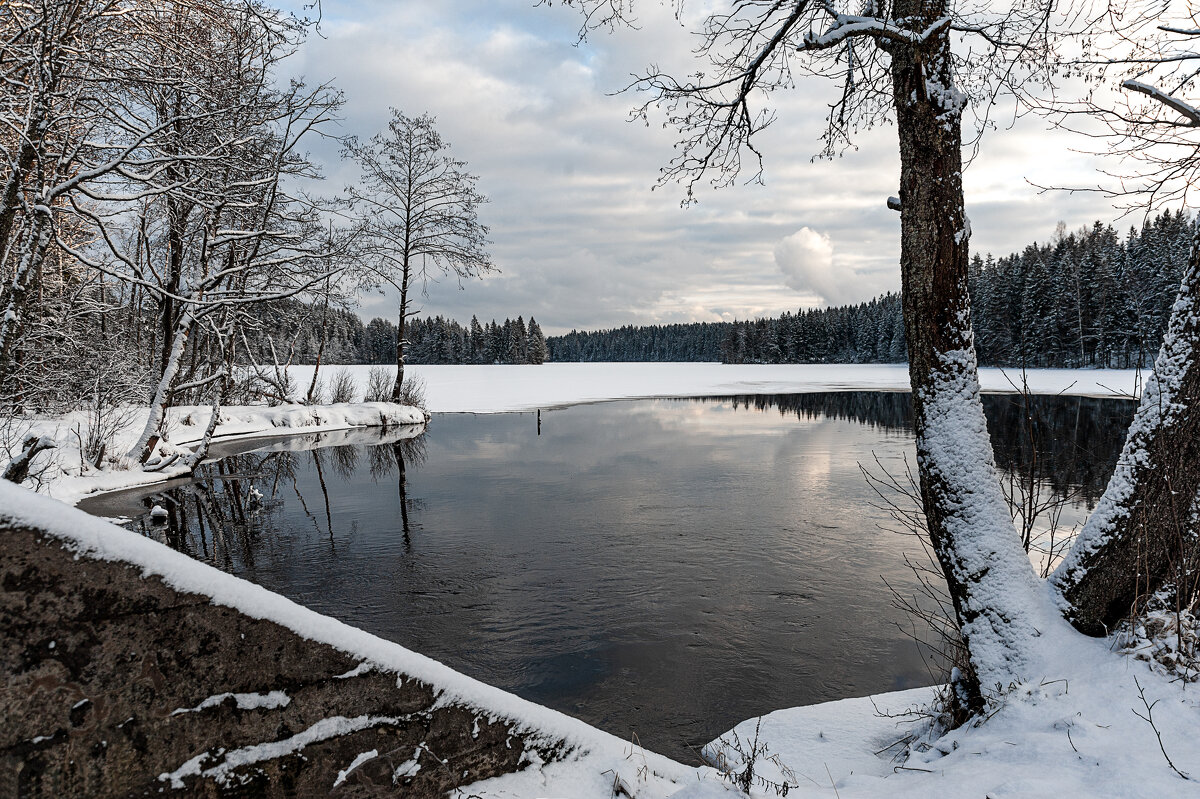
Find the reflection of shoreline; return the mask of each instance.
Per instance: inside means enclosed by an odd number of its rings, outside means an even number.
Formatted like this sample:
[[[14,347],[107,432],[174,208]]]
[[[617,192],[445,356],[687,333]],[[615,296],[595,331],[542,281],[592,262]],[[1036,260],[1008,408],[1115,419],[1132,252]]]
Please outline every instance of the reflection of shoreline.
[[[419,438],[426,430],[424,423],[383,427],[362,427],[302,433],[296,432],[237,439],[225,442],[214,442],[201,469],[225,459],[244,455],[286,452],[301,452],[355,445],[375,446],[394,444]],[[77,507],[93,515],[108,518],[132,518],[146,512],[142,501],[145,497],[201,482],[208,478],[199,473],[195,475],[180,477],[144,485],[93,494],[80,501]]]
[[[121,512],[128,528],[197,559],[234,573],[253,573],[260,558],[269,553],[280,529],[271,519],[293,498],[327,548],[327,557],[337,557],[339,544],[329,475],[336,475],[349,484],[364,465],[374,481],[398,471],[397,492],[404,547],[411,548],[411,533],[420,525],[410,520],[410,512],[422,503],[407,497],[407,470],[423,463],[426,456],[423,424],[402,427],[346,430],[280,438],[260,444],[254,451],[231,454],[226,450],[200,466],[191,478],[123,492],[92,512]],[[303,476],[307,467],[315,477],[316,488]]]
[[[244,438],[224,443],[216,442],[211,447],[206,463],[241,454],[286,451],[304,451],[321,448],[346,445],[380,445],[417,437],[423,433],[427,427],[423,424],[385,427],[362,427],[307,433],[285,433]]]
[[[1091,506],[1103,492],[1114,469],[1136,406],[1136,400],[1079,396],[1030,395],[1027,402],[1020,394],[983,394],[982,399],[998,468],[1007,473],[1024,473],[1031,462],[1035,476],[1061,494],[1075,494]],[[734,410],[774,411],[806,421],[833,420],[854,422],[912,436],[910,393],[904,392],[846,391],[777,395],[744,395],[704,397],[702,403],[729,403]]]

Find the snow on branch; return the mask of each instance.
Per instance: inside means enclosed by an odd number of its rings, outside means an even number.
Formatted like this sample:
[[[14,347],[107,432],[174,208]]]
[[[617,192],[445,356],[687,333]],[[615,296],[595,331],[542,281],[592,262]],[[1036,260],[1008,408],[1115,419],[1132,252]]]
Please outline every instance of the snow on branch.
[[[1146,95],[1160,103],[1175,111],[1188,120],[1189,126],[1195,127],[1200,125],[1200,110],[1186,102],[1177,98],[1172,95],[1153,86],[1130,78],[1122,83],[1123,88]]]
[[[1158,26],[1158,30],[1168,33],[1172,33],[1184,36],[1200,36],[1200,29],[1185,29],[1166,25]]]
[[[929,40],[951,24],[952,18],[948,16],[942,17],[933,22],[922,31],[912,31],[899,27],[892,20],[852,15],[835,14],[833,23],[824,33],[818,34],[811,32],[805,35],[798,51],[818,50],[831,48],[853,37],[868,36],[878,39],[884,39],[912,45],[919,45]]]

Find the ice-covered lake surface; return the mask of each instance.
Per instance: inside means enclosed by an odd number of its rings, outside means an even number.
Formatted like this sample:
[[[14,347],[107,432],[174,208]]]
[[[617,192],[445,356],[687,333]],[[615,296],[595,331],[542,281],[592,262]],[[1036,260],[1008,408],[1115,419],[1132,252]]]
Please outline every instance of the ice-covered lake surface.
[[[379,443],[375,431],[275,442],[270,451],[240,453],[205,467],[203,480],[85,500],[81,507],[94,513],[129,516],[133,528],[311,607],[443,661],[451,667],[687,762],[696,762],[695,749],[744,719],[781,708],[928,684],[938,678],[926,652],[913,642],[914,621],[894,606],[892,589],[908,600],[919,588],[905,558],[924,564],[920,546],[891,520],[859,467],[902,477],[914,454],[906,393],[845,392],[715,399],[619,401],[531,413],[438,415],[423,436]],[[984,398],[1000,465],[1017,473],[1030,461],[1030,419],[1040,445],[1035,474],[1054,479],[1045,490],[1072,499],[1061,520],[1069,528],[1104,487],[1134,407],[1126,401],[1080,397],[1036,397],[1028,413],[1017,397],[995,395]],[[168,511],[165,522],[150,518],[153,505]]]

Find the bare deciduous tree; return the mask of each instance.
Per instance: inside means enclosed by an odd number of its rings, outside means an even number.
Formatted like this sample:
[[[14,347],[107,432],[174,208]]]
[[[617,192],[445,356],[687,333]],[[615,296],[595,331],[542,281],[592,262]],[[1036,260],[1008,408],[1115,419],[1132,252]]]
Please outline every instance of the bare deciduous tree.
[[[449,145],[441,138],[430,115],[411,117],[394,108],[387,132],[378,134],[364,143],[353,137],[346,142],[344,155],[356,161],[362,173],[361,185],[349,188],[349,195],[362,212],[367,271],[377,280],[388,283],[400,292],[396,352],[397,371],[392,392],[393,401],[401,400],[407,344],[406,320],[419,312],[411,308],[415,290],[426,291],[430,281],[441,275],[453,275],[458,279],[478,277],[494,269],[487,251],[489,229],[478,220],[478,207],[487,200],[476,188],[477,178],[466,171],[466,163],[449,156]]]
[[[300,143],[332,120],[341,98],[327,86],[276,85],[278,64],[295,51],[303,32],[291,19],[257,5],[210,0],[170,4],[159,36],[145,39],[140,62],[157,65],[152,73],[131,69],[124,80],[126,110],[132,118],[145,117],[160,133],[148,138],[141,149],[144,160],[166,164],[150,174],[120,174],[105,185],[106,192],[85,191],[93,205],[75,203],[72,210],[99,231],[103,247],[71,251],[79,260],[134,287],[154,309],[157,383],[146,425],[128,456],[145,464],[155,453],[151,442],[163,440],[166,409],[180,397],[207,398],[214,408],[214,423],[235,362],[236,332],[254,304],[301,293],[326,279],[330,240],[320,221],[321,204],[295,190],[299,182],[317,176]],[[204,116],[180,117],[183,108],[207,108]],[[191,461],[202,459],[211,428]]]

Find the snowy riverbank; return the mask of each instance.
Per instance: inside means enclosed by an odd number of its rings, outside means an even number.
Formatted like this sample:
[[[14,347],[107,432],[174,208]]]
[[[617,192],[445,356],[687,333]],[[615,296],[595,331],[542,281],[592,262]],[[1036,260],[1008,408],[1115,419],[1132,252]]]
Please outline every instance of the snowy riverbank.
[[[922,737],[921,709],[932,694],[928,688],[783,710],[741,723],[736,730],[739,748],[729,733],[706,750],[736,774],[746,767],[738,752],[757,751],[753,797],[779,796],[770,785],[788,785],[788,796],[875,799],[886,797],[1165,797],[1200,796],[1200,785],[1173,772],[1165,756],[1183,773],[1200,775],[1200,753],[1192,737],[1200,722],[1200,696],[1191,685],[1153,670],[1147,663],[1109,650],[1109,642],[1072,634],[1062,638],[1059,656],[1038,680],[1007,688],[995,714],[978,726],[967,726],[933,741]],[[483,799],[513,799],[542,796],[605,799],[618,795],[647,799],[732,799],[740,794],[713,769],[686,767],[568,717],[471,679],[403,647],[314,612],[255,585],[191,559],[156,542],[10,484],[0,483],[0,527],[34,526],[82,557],[131,564],[143,574],[160,576],[173,589],[210,596],[212,604],[282,625],[307,639],[348,653],[366,669],[415,677],[439,692],[438,706],[464,705],[493,719],[508,719],[527,741],[566,742],[568,753],[563,760],[546,763],[528,751],[523,771],[466,786],[461,793]],[[317,733],[334,724],[312,726],[312,740],[296,735],[282,743],[300,750],[321,740]],[[262,745],[238,751],[265,758],[281,747],[266,739]],[[190,760],[179,766],[180,773],[200,773]]]
[[[432,413],[486,413],[526,411],[591,402],[643,398],[802,393],[830,391],[906,391],[909,386],[906,365],[726,365],[709,363],[553,363],[536,366],[410,366],[408,371],[425,381],[425,403]],[[331,405],[225,406],[215,443],[271,435],[422,423],[426,419],[419,410],[390,404],[357,402]],[[52,419],[16,420],[20,439],[34,433],[50,437],[58,448],[43,458],[54,463],[39,485],[41,491],[72,505],[90,494],[157,483],[179,474],[180,469],[146,472],[118,458],[100,471],[80,462],[77,429],[86,435],[88,420],[80,413]],[[1048,370],[1029,370],[1024,378],[1033,393],[1112,397],[1131,397],[1139,391],[1139,374],[1131,370]],[[168,434],[172,444],[185,448],[196,445],[212,412],[208,407],[178,407],[169,412]],[[144,423],[145,410],[131,409],[123,413],[108,453],[125,453]],[[981,369],[981,384],[987,392],[1012,392],[1023,382],[1020,371]],[[326,366],[319,371],[323,380],[344,369],[353,377],[359,398],[364,395],[371,366]],[[297,385],[309,385],[312,366],[290,367]]]
[[[921,713],[908,713],[928,702],[930,688],[782,710],[737,726],[741,752],[756,751],[754,796],[778,795],[768,786],[788,784],[790,796],[878,799],[882,797],[969,796],[1199,796],[1200,784],[1172,770],[1200,776],[1200,752],[1191,736],[1200,725],[1200,695],[1192,685],[1156,671],[1145,662],[1112,651],[1112,643],[1068,633],[1046,673],[1028,684],[1007,687],[996,714],[977,727],[968,726],[934,741],[904,736],[922,729]],[[454,698],[577,743],[579,752],[565,763],[533,763],[523,772],[472,785],[466,794],[492,799],[543,796],[709,799],[736,796],[731,784],[708,769],[693,769],[662,758],[571,719],[473,681],[404,648],[328,619],[257,587],[189,559],[154,542],[8,485],[0,485],[0,509],[9,516],[47,527],[70,545],[93,556],[130,562],[184,590],[206,592],[216,603],[238,608],[386,667],[422,676]],[[541,366],[412,366],[427,383],[426,400],[432,412],[505,412],[625,398],[907,389],[907,372],[903,366],[725,366],[714,364],[549,364]],[[340,406],[226,408],[219,434],[224,442],[287,432],[299,433],[424,421],[421,411],[384,404],[349,404]],[[1027,373],[1030,390],[1045,394],[1125,396],[1135,393],[1135,372],[1038,370]],[[84,494],[162,480],[166,475],[133,469],[88,473],[63,475],[50,487],[52,496],[74,501]],[[207,420],[208,409],[175,409],[172,418],[172,441],[183,446],[198,439]],[[706,750],[734,772],[744,771],[746,763],[728,734]],[[1020,374],[984,369],[980,377],[986,391],[1013,391]],[[55,426],[57,440],[70,442],[73,419],[36,422]],[[346,367],[363,387],[369,367]],[[307,368],[294,368],[302,384]]]
[[[221,408],[221,418],[213,438],[214,446],[235,441],[291,434],[308,434],[357,428],[423,425],[427,420],[426,414],[417,408],[389,403],[345,403],[331,405],[229,406]],[[82,413],[51,419],[18,420],[22,439],[28,435],[40,435],[53,441],[56,448],[41,456],[49,465],[40,476],[42,492],[67,504],[73,504],[91,494],[159,483],[187,472],[182,466],[147,472],[122,456],[108,461],[102,470],[83,463],[76,431],[86,433],[88,421]],[[181,449],[192,449],[200,442],[211,416],[211,407],[179,406],[168,411],[168,436],[172,444]],[[120,415],[118,429],[108,448],[109,453],[125,453],[133,444],[146,419],[145,409],[130,409]]]

